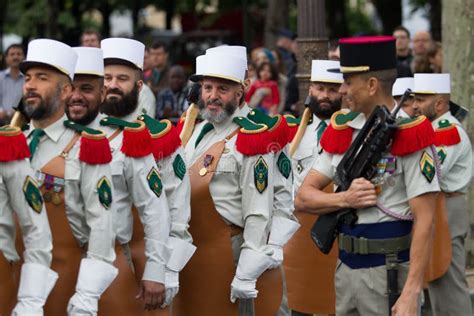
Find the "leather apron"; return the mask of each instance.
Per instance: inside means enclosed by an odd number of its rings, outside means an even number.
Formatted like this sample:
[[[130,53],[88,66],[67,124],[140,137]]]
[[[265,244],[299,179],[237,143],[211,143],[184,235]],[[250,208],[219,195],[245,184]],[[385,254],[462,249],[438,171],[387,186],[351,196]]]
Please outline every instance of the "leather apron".
[[[197,248],[193,256],[180,274],[180,290],[173,304],[173,315],[186,316],[217,315],[238,316],[238,304],[230,303],[230,285],[234,276],[235,270],[231,244],[231,228],[223,220],[215,208],[209,189],[209,186],[224,148],[225,140],[222,140],[209,148],[191,167],[189,171],[191,186],[191,209],[190,232],[193,237],[194,243]],[[207,154],[214,157],[210,165],[205,168],[209,171],[203,176],[199,176],[199,170],[204,167],[204,158]]]
[[[17,300],[18,282],[20,270],[21,262],[10,263],[4,256],[0,250],[0,315],[11,315],[12,311],[16,304]]]
[[[115,246],[116,260],[114,261],[114,265],[119,271],[117,276],[101,297],[99,301],[99,309],[98,316],[104,316],[127,315],[144,316],[148,315],[144,308],[143,302],[135,298],[139,291],[139,284],[136,280],[136,273],[130,264],[124,251],[123,246],[116,242]],[[119,128],[107,138],[110,142],[122,132]]]
[[[45,206],[51,230],[53,245],[51,269],[58,273],[59,277],[44,306],[44,315],[67,315],[67,307],[69,300],[75,292],[75,288],[80,267],[80,263],[84,253],[84,250],[79,245],[72,232],[66,213],[64,195],[64,186],[60,192],[57,192],[43,183],[40,188],[45,202]],[[75,134],[72,139],[60,155],[55,157],[39,170],[44,174],[52,176],[60,179],[64,179],[65,173],[65,158],[74,145],[80,139],[80,134]]]
[[[295,211],[294,214],[298,219],[301,226],[284,248],[284,265],[286,276],[288,295],[288,304],[291,310],[309,314],[335,314],[335,293],[334,276],[336,268],[338,256],[338,248],[336,240],[330,253],[326,255],[319,251],[310,237],[310,231],[318,216],[313,214]],[[332,183],[325,188],[324,192],[334,192]]]
[[[427,287],[427,283],[437,279],[444,275],[447,271],[451,263],[452,256],[451,239],[447,215],[446,198],[445,193],[441,192],[437,195],[436,208],[436,212],[434,218],[434,225],[433,246],[432,251],[424,279],[425,283]]]

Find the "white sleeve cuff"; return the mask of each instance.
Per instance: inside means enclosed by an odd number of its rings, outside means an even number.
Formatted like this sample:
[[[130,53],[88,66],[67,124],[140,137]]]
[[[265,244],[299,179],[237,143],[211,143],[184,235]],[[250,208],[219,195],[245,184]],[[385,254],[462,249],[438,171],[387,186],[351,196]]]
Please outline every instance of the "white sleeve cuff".
[[[291,238],[301,225],[298,222],[281,217],[273,217],[271,230],[269,240],[269,244],[278,246],[283,247]]]
[[[167,264],[167,268],[173,271],[177,272],[181,271],[190,259],[196,250],[195,246],[181,239],[174,237],[169,238],[168,246],[173,250]]]

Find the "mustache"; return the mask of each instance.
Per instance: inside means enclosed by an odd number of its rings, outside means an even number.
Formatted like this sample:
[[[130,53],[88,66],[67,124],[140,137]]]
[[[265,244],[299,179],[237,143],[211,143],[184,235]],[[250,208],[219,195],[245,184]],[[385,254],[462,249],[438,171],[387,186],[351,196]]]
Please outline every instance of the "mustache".
[[[210,99],[212,100],[208,100],[206,103],[206,105],[217,105],[221,107],[223,106],[222,100],[221,102],[219,99]]]
[[[119,95],[123,97],[124,96],[124,92],[117,88],[109,88],[111,89],[107,89],[106,92],[107,95],[111,94],[115,94]]]
[[[31,91],[29,92],[28,92],[24,94],[24,98],[35,97],[43,98],[41,97],[42,96],[37,93]]]

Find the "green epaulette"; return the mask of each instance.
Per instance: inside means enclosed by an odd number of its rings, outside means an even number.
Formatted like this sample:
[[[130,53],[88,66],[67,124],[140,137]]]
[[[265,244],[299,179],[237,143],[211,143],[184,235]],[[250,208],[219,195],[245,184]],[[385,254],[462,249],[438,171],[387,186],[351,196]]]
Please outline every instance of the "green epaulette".
[[[285,114],[284,116],[286,120],[289,127],[294,127],[299,126],[301,122],[301,118],[297,118],[294,116],[290,114]],[[309,122],[308,124],[310,124]]]
[[[87,127],[83,125],[79,124],[69,120],[65,120],[63,124],[67,127],[74,130],[75,131],[80,133],[85,132],[88,134],[92,135],[96,135],[103,134],[101,131]]]
[[[100,125],[107,126],[113,126],[121,128],[119,129],[130,128],[139,128],[141,127],[140,123],[132,122],[130,122],[116,118],[110,117],[106,117],[102,119],[101,118]]]
[[[252,121],[245,117],[235,117],[232,121],[241,127],[240,132],[246,134],[256,134],[264,132],[268,130],[268,126],[264,124],[262,124],[256,123]]]
[[[258,124],[262,124],[267,126],[269,130],[273,129],[281,120],[281,116],[273,116],[273,117],[266,114],[260,110],[256,109],[255,109],[253,110],[252,110],[248,113],[247,118],[254,122]]]
[[[348,123],[355,119],[356,117],[360,115],[360,113],[356,112],[355,112],[338,111],[333,114],[331,118],[331,123],[333,127],[333,128],[337,129],[346,127]]]
[[[151,135],[154,136],[161,136],[165,134],[171,129],[172,125],[172,123],[168,120],[163,120],[159,121],[154,119],[148,115],[147,114],[143,114],[138,117],[138,120],[143,121],[148,129]]]

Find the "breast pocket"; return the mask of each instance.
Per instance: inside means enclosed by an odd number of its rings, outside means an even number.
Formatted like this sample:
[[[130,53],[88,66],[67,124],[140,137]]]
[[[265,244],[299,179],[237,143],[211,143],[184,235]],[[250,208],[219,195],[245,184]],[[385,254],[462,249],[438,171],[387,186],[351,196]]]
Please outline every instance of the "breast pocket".
[[[78,159],[73,159],[75,160],[66,160],[65,165],[65,172],[64,174],[65,180],[74,180],[78,181],[80,179],[81,173],[80,165]]]
[[[119,176],[123,175],[123,171],[124,165],[123,161],[114,161],[110,164],[111,172],[112,176]]]
[[[238,169],[237,162],[233,156],[231,155],[225,155],[224,153],[220,159],[217,165],[216,170],[216,174],[226,174],[224,173],[236,174],[238,173]]]

